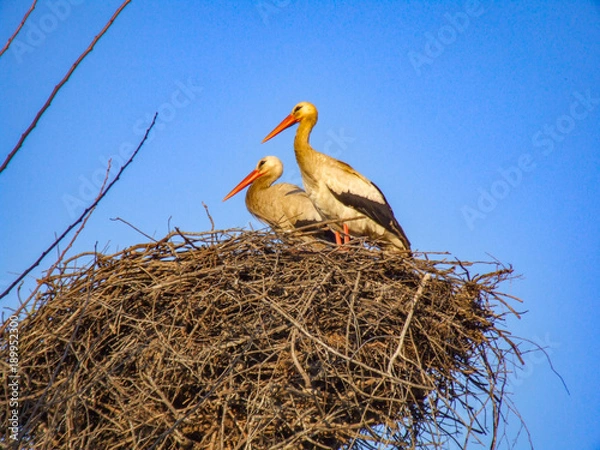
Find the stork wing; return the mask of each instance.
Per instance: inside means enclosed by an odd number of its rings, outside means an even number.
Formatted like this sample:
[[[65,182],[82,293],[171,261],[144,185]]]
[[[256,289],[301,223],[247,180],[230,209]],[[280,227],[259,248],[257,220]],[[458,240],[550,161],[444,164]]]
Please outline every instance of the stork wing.
[[[287,183],[279,183],[271,186],[269,189],[278,192],[272,200],[279,203],[279,211],[294,228],[302,228],[306,227],[306,231],[311,231],[313,236],[316,238],[331,242],[335,242],[335,235],[326,227],[322,225],[323,219],[304,190],[297,186]]]
[[[347,164],[336,160],[338,164],[335,171],[334,176],[328,177],[326,183],[329,190],[336,199],[345,205],[352,208],[366,216],[382,226],[405,242],[407,248],[410,248],[410,244],[402,228],[396,219],[392,210],[383,193],[376,185],[360,174]]]

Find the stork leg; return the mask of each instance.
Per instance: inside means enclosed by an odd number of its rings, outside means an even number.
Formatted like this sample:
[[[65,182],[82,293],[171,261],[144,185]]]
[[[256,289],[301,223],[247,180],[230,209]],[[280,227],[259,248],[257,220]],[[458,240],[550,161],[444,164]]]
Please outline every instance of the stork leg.
[[[343,243],[346,244],[350,242],[349,228],[347,224],[345,222],[343,225]],[[342,238],[339,231],[334,231],[337,246],[341,246],[342,244]]]
[[[344,242],[345,244],[349,243],[350,240],[349,229],[348,225],[345,222],[343,225],[344,238]]]
[[[339,232],[338,231],[334,231],[336,242],[337,245],[340,246],[342,245],[342,240]]]

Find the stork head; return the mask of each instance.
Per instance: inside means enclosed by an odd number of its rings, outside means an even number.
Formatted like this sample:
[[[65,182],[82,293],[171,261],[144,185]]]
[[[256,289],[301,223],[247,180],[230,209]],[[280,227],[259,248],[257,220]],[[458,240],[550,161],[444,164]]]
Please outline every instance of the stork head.
[[[317,122],[318,114],[316,107],[311,102],[300,102],[295,106],[290,114],[272,131],[263,139],[262,143],[264,143],[284,130],[297,123],[305,121],[311,121],[313,126]]]
[[[283,174],[283,165],[279,158],[272,156],[266,156],[259,161],[255,169],[246,176],[223,200],[224,201],[230,198],[251,184],[255,182],[258,178],[262,178],[267,186],[269,186]]]
[[[283,164],[279,158],[275,156],[266,156],[257,163],[255,170],[261,174],[260,176],[268,176],[268,178],[272,178],[273,181],[277,179],[282,175],[283,171]]]
[[[314,119],[316,123],[316,121],[318,114],[316,107],[312,103],[308,102],[299,102],[293,109],[291,114],[296,120],[297,123],[305,119]]]

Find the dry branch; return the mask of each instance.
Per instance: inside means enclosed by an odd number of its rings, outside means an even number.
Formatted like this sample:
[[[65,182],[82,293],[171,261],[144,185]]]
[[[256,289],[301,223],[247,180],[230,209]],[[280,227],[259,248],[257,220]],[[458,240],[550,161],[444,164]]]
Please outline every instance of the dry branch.
[[[45,278],[34,309],[19,327],[22,381],[21,444],[31,449],[94,448],[121,449],[235,449],[374,448],[383,442],[397,449],[446,448],[452,440],[464,448],[479,442],[495,449],[502,440],[502,426],[512,407],[504,388],[510,365],[520,353],[503,328],[509,299],[498,291],[499,285],[512,276],[512,270],[490,264],[487,272],[471,278],[468,272],[484,266],[463,262],[406,258],[365,248],[358,242],[343,251],[331,246],[315,252],[292,237],[259,232],[228,230],[192,234],[177,231],[158,241],[136,245],[113,255],[83,254],[64,262],[57,274]],[[6,423],[8,393],[0,392],[0,422]],[[3,353],[0,364],[7,364]]]
[[[29,9],[25,14],[23,18],[18,26],[12,35],[10,36],[5,45],[0,51],[0,57],[7,51],[10,46],[12,42],[16,37],[26,22],[29,16],[35,8],[38,0],[34,0]]]
[[[37,113],[32,122],[21,136],[18,142],[0,166],[0,174],[5,170],[12,159],[15,156],[22,146],[25,140],[36,126],[39,120],[51,104],[58,92],[66,83],[79,65],[92,50],[100,39],[110,27],[124,8],[132,1],[130,0],[125,0],[115,12],[99,33],[92,41],[83,53],[78,58],[68,71],[61,81],[56,85],[48,98],[42,107]]]

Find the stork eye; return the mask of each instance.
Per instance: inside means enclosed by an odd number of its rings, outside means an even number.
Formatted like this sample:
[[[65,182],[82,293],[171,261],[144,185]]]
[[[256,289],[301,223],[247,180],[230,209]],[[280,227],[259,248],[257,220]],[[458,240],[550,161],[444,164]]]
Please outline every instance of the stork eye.
[[[303,106],[296,106],[293,111],[293,113],[295,113],[299,111],[302,107]]]
[[[266,161],[264,160],[260,160],[262,161],[259,161],[258,167],[260,168],[264,165]]]

